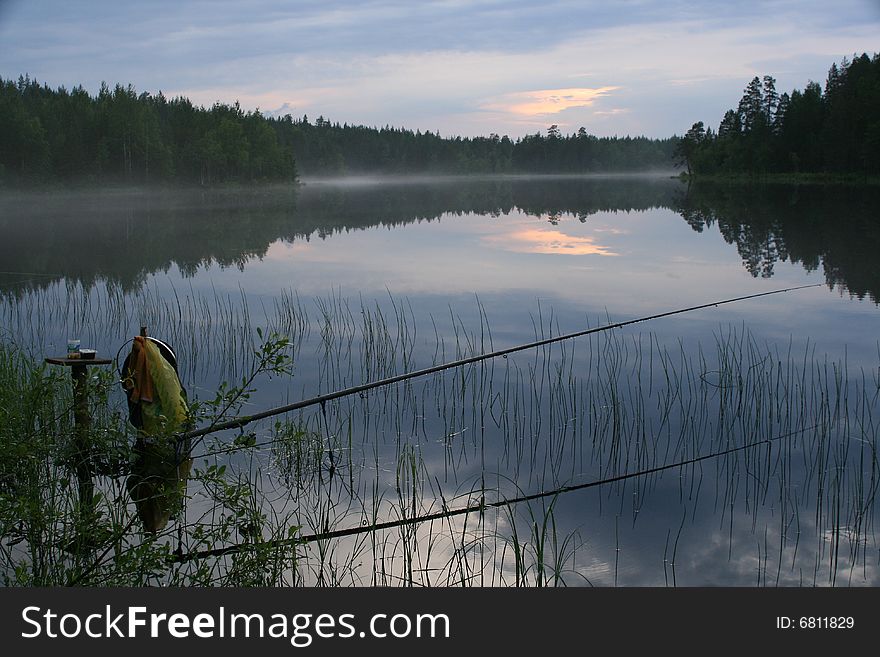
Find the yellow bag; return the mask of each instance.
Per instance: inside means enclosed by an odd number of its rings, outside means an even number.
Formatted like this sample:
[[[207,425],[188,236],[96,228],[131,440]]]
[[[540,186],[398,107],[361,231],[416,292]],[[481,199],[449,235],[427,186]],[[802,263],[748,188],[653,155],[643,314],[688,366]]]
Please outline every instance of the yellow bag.
[[[161,354],[157,346],[151,340],[143,340],[143,347],[146,351],[146,361],[153,387],[153,402],[142,402],[142,431],[149,436],[167,435],[178,431],[187,418],[187,408],[177,373],[172,366]]]
[[[161,530],[180,509],[186,489],[186,482],[192,463],[189,453],[189,441],[180,441],[174,434],[184,428],[188,415],[185,393],[174,368],[162,354],[156,344],[151,340],[138,336],[134,340],[131,354],[126,362],[124,386],[128,394],[132,421],[138,429],[138,438],[134,448],[135,458],[126,486],[145,529],[154,533]]]

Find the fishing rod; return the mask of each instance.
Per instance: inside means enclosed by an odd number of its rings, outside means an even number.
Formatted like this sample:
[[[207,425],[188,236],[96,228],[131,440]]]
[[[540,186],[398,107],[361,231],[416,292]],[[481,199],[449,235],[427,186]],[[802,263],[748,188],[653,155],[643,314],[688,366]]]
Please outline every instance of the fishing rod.
[[[656,319],[756,298],[798,290],[823,286],[819,283],[780,289],[723,300],[665,312],[649,316],[614,323],[522,344],[445,363],[324,394],[289,404],[268,409],[254,414],[241,416],[234,419],[187,432],[177,435],[180,441],[191,439],[224,430],[241,428],[253,422],[319,404],[323,406],[326,402],[377,388],[482,361],[591,334],[610,330]],[[190,451],[196,446],[193,442]]]
[[[674,463],[593,481],[565,486],[555,489],[487,503],[481,495],[479,503],[451,510],[445,509],[434,513],[367,525],[285,539],[281,539],[256,543],[251,542],[234,544],[225,547],[173,555],[169,561],[176,563],[185,563],[193,560],[239,553],[248,549],[279,548],[325,540],[345,537],[397,527],[417,524],[472,513],[481,513],[487,509],[497,508],[599,486],[648,475],[679,467],[690,465],[706,460],[765,445],[769,447],[773,442],[800,434],[818,428],[818,424],[766,439]]]

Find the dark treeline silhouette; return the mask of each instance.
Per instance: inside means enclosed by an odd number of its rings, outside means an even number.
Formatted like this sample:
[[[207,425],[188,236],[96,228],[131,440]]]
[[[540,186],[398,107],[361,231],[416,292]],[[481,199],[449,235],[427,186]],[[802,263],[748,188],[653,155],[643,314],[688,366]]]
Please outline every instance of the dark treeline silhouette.
[[[161,181],[206,184],[234,181],[246,182],[295,180],[297,173],[316,176],[361,173],[403,174],[424,173],[579,173],[602,171],[672,170],[672,155],[678,139],[652,140],[644,137],[600,138],[588,134],[584,128],[566,137],[557,127],[514,141],[506,136],[440,138],[438,134],[389,127],[377,128],[334,123],[322,118],[265,117],[259,111],[245,112],[237,105],[216,104],[207,110],[180,96],[169,100],[162,94],[137,93],[132,86],[103,87],[95,97],[81,87],[52,89],[24,76],[15,81],[0,79],[0,177],[16,179],[146,182]]]
[[[747,86],[737,108],[726,111],[716,132],[699,122],[692,126],[678,144],[677,159],[692,175],[745,174],[757,176],[769,173],[821,173],[866,175],[880,171],[880,56],[864,54],[831,66],[823,89],[817,82],[810,82],[805,89],[778,94],[774,77],[754,78]]]
[[[486,137],[464,138],[442,138],[438,134],[386,127],[381,129],[332,123],[321,116],[311,123],[307,116],[296,120],[288,116],[281,120],[293,128],[293,143],[299,169],[305,175],[336,175],[350,173],[574,173],[673,170],[672,158],[678,139],[655,140],[644,137],[598,137],[588,134],[583,127],[571,135],[563,135],[557,125],[550,126],[545,134],[537,133],[515,140],[494,133]]]
[[[861,299],[867,297],[877,304],[880,299],[880,270],[876,265],[880,244],[880,233],[877,229],[877,209],[880,205],[880,190],[874,185],[805,185],[721,184],[709,181],[695,181],[675,208],[695,231],[701,232],[715,225],[727,243],[735,245],[746,269],[755,277],[772,278],[777,262],[800,263],[808,272],[822,268],[828,287],[838,286]]]
[[[174,181],[203,184],[231,181],[268,181],[295,180],[296,170],[289,135],[276,123],[255,112],[243,112],[238,105],[216,104],[209,109],[194,106],[187,98],[166,99],[164,95],[137,94],[131,86],[109,89],[105,84],[94,98],[81,87],[52,89],[26,77],[20,77],[17,82],[0,79],[0,174],[18,179],[109,180],[132,182]]]

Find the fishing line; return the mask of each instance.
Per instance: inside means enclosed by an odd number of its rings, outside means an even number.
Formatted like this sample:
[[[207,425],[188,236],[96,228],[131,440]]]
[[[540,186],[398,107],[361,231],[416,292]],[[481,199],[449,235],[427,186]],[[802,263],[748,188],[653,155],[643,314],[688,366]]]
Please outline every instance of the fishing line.
[[[255,414],[242,416],[228,421],[215,423],[203,428],[183,433],[176,436],[181,440],[197,438],[223,430],[241,428],[255,421],[279,415],[329,401],[415,378],[470,364],[558,342],[661,318],[741,301],[825,285],[820,283],[780,289],[712,302],[635,319],[618,322],[536,341],[469,357],[446,363],[327,393],[286,405],[272,408]],[[197,445],[199,441],[194,441],[189,452]]]
[[[487,503],[482,496],[478,504],[414,517],[291,538],[255,543],[240,543],[224,547],[174,555],[170,560],[176,563],[184,563],[197,559],[223,556],[238,553],[248,549],[280,548],[326,540],[351,536],[473,513],[481,513],[488,509],[497,508],[604,485],[685,466],[763,445],[770,445],[776,441],[816,429],[820,424],[811,426],[763,440],[674,463],[655,467],[640,471],[555,489]]]

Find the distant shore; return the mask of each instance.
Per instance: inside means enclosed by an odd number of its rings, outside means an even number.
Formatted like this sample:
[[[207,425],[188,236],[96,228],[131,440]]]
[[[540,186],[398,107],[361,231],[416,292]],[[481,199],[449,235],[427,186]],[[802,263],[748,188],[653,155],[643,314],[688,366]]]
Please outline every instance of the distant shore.
[[[737,174],[689,175],[683,172],[676,177],[687,183],[700,183],[705,182],[739,184],[794,184],[841,185],[880,185],[880,175],[855,174],[849,173],[768,173],[759,175],[745,174]]]

